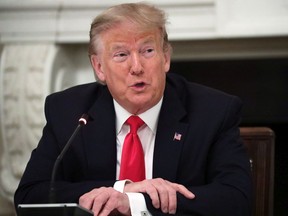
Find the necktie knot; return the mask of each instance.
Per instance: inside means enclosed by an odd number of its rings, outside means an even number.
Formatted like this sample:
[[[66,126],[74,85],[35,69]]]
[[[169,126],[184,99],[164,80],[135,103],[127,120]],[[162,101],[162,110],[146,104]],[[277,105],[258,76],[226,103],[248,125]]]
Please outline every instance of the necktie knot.
[[[126,121],[127,124],[130,125],[130,132],[135,134],[135,132],[136,134],[138,130],[144,123],[144,122],[140,117],[136,116],[132,115],[134,116],[130,116]]]

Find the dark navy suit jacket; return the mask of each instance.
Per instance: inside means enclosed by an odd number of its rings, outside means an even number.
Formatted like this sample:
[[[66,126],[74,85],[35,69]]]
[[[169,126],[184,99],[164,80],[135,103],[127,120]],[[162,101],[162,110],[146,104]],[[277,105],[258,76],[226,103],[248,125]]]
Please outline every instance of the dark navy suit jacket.
[[[158,123],[153,162],[153,178],[159,177],[185,185],[196,195],[195,199],[189,200],[178,194],[178,200],[177,215],[200,215],[223,216],[250,215],[251,185],[250,168],[247,155],[240,139],[238,125],[240,121],[242,103],[238,98],[210,88],[188,82],[181,77],[168,73],[166,86]],[[47,123],[43,131],[43,135],[37,147],[33,152],[15,195],[15,206],[21,203],[41,203],[48,202],[48,194],[52,168],[55,160],[61,150],[77,126],[79,117],[84,113],[89,114],[89,122],[81,129],[64,157],[57,173],[56,191],[58,202],[77,202],[80,196],[94,188],[105,186],[113,186],[116,179],[116,147],[115,114],[112,98],[106,86],[94,83],[74,87],[47,97],[45,105],[45,114]],[[162,215],[161,211],[153,208],[149,196],[144,194],[148,209],[155,215]],[[174,139],[175,133],[181,134],[181,139]]]

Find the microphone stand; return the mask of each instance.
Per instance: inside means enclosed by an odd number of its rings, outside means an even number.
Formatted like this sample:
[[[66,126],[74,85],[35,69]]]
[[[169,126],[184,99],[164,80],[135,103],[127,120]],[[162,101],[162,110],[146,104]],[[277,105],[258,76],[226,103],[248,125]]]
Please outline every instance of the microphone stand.
[[[76,128],[66,144],[61,152],[58,156],[55,162],[53,167],[51,179],[50,186],[49,199],[50,203],[55,203],[56,201],[55,183],[56,173],[58,169],[58,167],[64,155],[67,151],[71,145],[71,144],[78,132],[81,127],[87,124],[88,116],[87,114],[83,114],[79,120],[78,126]]]

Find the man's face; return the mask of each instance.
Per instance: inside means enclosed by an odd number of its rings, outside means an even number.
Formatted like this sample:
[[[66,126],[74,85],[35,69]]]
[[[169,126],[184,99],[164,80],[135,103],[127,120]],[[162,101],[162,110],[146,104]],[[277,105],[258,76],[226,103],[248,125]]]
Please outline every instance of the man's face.
[[[101,34],[101,44],[98,46],[97,55],[92,55],[91,60],[94,70],[101,81],[106,83],[114,99],[122,106],[132,114],[139,114],[147,110],[158,103],[163,94],[165,86],[165,78],[170,66],[170,51],[164,52],[160,32],[157,28],[148,32],[143,32],[139,33],[139,28],[136,28],[132,23],[122,23],[116,27],[106,31]]]

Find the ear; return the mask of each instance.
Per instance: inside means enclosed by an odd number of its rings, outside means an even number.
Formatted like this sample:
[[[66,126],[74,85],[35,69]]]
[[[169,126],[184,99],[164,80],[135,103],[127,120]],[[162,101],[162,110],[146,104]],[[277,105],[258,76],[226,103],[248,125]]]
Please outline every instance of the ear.
[[[100,80],[101,82],[105,82],[106,78],[105,79],[105,75],[102,69],[102,65],[100,60],[100,56],[94,54],[90,56],[91,65],[92,65],[96,78]]]
[[[164,52],[164,67],[166,74],[170,69],[171,57],[171,53],[170,48],[168,51]]]

